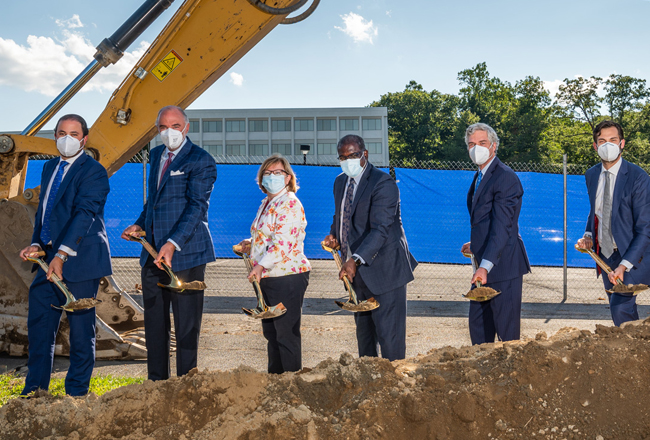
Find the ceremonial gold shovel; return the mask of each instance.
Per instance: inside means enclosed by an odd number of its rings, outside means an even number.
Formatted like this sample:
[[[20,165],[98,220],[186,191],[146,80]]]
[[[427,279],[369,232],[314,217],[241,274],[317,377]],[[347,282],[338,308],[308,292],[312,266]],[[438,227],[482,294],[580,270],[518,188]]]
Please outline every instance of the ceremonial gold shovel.
[[[463,295],[466,298],[474,301],[481,302],[487,301],[502,293],[490,287],[482,286],[481,282],[478,280],[474,283],[476,284],[476,288],[470,290],[467,294]],[[464,256],[470,258],[472,263],[473,271],[476,272],[477,266],[475,258],[472,253],[461,252]]]
[[[51,307],[69,312],[73,312],[77,310],[86,310],[94,307],[103,301],[93,298],[83,298],[77,301],[60,278],[53,272],[51,278],[58,288],[62,291],[66,298],[66,302],[64,305],[60,306],[51,305]],[[40,258],[41,257],[47,255],[43,250],[38,252],[32,253],[26,256],[27,260],[38,265],[47,273],[49,270],[49,265]]]
[[[350,282],[347,276],[343,276],[343,280],[345,287],[349,294],[349,298],[347,302],[335,301],[338,306],[345,310],[355,312],[361,312],[374,310],[380,306],[379,302],[373,297],[367,300],[359,302]],[[342,261],[338,251],[340,246],[335,249],[328,247],[322,241],[321,245],[324,250],[332,254],[339,270],[340,271],[342,267]]]
[[[628,285],[624,283],[618,276],[616,279],[616,283],[611,290],[605,290],[609,293],[616,293],[628,296],[636,296],[640,292],[648,289],[648,286],[644,284]],[[612,270],[597,254],[590,249],[581,248],[576,243],[575,249],[582,253],[588,253],[600,268],[608,275]]]
[[[157,283],[158,286],[172,290],[180,293],[186,290],[205,290],[207,287],[204,281],[195,281],[185,282],[181,280],[176,276],[168,265],[162,259],[161,265],[168,274],[171,280],[169,285],[165,285],[161,283]],[[155,260],[158,256],[157,251],[145,240],[146,233],[143,231],[135,231],[130,236],[131,241],[136,241],[142,244],[142,245]]]
[[[252,283],[258,302],[256,309],[251,309],[241,308],[248,315],[257,319],[271,319],[283,315],[287,310],[285,306],[280,301],[276,306],[270,307],[267,306],[264,300],[259,283],[254,279]],[[233,252],[237,255],[243,258],[249,272],[253,270],[253,265],[248,255],[243,252],[242,246],[238,245],[233,245]]]

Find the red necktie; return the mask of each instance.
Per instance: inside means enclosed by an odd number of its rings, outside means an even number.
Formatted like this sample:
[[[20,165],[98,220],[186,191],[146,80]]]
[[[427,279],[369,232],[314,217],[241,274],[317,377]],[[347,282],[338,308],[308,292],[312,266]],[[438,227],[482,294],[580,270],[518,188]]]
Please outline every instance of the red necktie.
[[[159,187],[164,175],[172,161],[173,156],[174,154],[170,152],[169,154],[168,152],[168,156],[165,163],[164,163],[162,171],[160,175],[160,178],[158,183],[158,187]]]

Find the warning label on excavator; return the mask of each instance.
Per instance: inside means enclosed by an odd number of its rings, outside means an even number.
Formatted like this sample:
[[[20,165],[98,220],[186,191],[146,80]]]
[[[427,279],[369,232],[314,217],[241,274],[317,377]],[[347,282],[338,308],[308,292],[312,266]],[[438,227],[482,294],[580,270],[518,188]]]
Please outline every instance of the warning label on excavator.
[[[162,82],[172,71],[178,67],[183,60],[173,49],[166,55],[161,62],[153,68],[151,72],[158,80]]]

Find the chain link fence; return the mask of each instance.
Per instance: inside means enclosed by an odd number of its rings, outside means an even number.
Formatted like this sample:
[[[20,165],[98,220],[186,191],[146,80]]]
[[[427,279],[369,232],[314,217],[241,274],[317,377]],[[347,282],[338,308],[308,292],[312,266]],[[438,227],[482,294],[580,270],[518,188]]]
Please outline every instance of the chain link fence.
[[[524,277],[524,301],[557,303],[562,301],[588,303],[607,300],[601,280],[596,278],[595,264],[572,247],[582,235],[589,209],[583,176],[589,165],[572,164],[507,163],[518,173],[525,189],[520,228],[532,265],[532,272]],[[477,167],[469,161],[411,161],[393,161],[384,170],[397,180],[402,199],[402,216],[407,237],[412,251],[420,263],[408,290],[410,299],[438,301],[464,300],[461,295],[469,290],[472,273],[470,262],[460,254],[460,246],[469,239],[469,217],[466,205],[466,195]],[[208,265],[206,278],[209,294],[250,298],[253,292],[247,281],[243,262],[232,253],[229,246],[245,238],[263,194],[256,192],[255,172],[265,157],[229,157],[227,163],[216,158],[219,177],[211,200],[210,227],[215,243],[217,261]],[[304,206],[308,222],[306,252],[313,265],[307,296],[322,298],[344,296],[344,291],[336,276],[336,266],[317,245],[329,230],[334,208],[332,188],[334,178],[340,171],[338,162],[304,166],[301,157],[293,157],[292,164],[302,187],[297,194]],[[136,219],[142,208],[148,166],[141,165],[148,156],[145,150],[135,156],[111,178],[111,189],[105,215],[114,265],[114,276],[119,285],[127,291],[133,290],[140,282],[137,245],[120,240],[119,233]],[[233,176],[239,182],[227,191],[241,192],[240,197],[252,199],[252,208],[218,209],[214,215],[211,209],[223,202],[224,192],[221,182],[232,180]],[[237,216],[237,231],[231,231],[225,216]],[[640,295],[639,304],[650,304]],[[567,207],[565,226],[564,197]],[[647,172],[650,165],[641,165]],[[250,186],[254,193],[245,193]]]

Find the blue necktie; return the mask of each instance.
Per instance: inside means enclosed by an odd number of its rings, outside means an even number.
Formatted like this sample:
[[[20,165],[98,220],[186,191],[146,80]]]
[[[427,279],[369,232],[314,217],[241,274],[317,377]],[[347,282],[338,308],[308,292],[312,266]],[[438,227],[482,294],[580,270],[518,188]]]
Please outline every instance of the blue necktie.
[[[474,193],[474,197],[475,197],[481,181],[482,177],[482,172],[480,171],[479,170],[477,179],[476,181]]]
[[[355,183],[354,179],[350,179],[345,198],[342,220],[341,247],[342,259],[344,263],[347,261],[348,255],[347,256],[349,246],[348,241],[348,237],[350,230],[351,214]]]
[[[47,202],[43,224],[40,237],[42,241],[45,245],[49,244],[51,240],[50,231],[50,217],[56,197],[58,191],[64,175],[65,169],[69,162],[61,161],[59,167],[58,171],[51,186]]]

